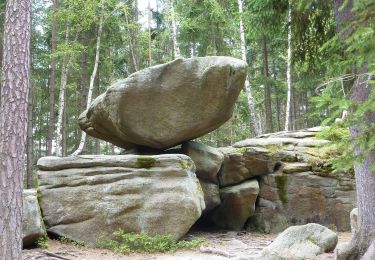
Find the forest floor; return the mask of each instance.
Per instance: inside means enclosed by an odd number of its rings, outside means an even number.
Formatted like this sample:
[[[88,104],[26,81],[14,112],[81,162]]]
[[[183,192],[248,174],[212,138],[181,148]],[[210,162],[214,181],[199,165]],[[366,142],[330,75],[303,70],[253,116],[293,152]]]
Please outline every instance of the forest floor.
[[[77,260],[128,260],[199,260],[252,259],[256,257],[262,249],[271,243],[275,239],[277,235],[262,234],[258,233],[238,232],[211,232],[193,231],[186,236],[201,237],[205,237],[207,240],[204,245],[199,248],[192,250],[179,250],[173,253],[156,253],[152,254],[142,253],[135,253],[127,255],[119,255],[107,250],[82,247],[78,247],[73,245],[60,242],[56,240],[48,240],[48,249],[27,249],[23,250],[23,260]],[[339,243],[351,241],[351,233],[339,233]],[[316,259],[321,260],[335,259],[333,253],[328,253],[320,256]]]

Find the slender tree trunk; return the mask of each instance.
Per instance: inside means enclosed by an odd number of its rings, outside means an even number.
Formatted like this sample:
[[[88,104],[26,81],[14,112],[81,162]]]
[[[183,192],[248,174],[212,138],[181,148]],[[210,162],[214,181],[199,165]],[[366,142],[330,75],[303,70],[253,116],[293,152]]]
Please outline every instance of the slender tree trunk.
[[[133,68],[131,71],[131,72],[135,72],[139,70],[137,48],[136,49],[137,40],[136,42],[137,36],[137,31],[135,30],[131,30],[128,25],[127,27],[127,30],[129,35],[128,40],[129,38],[129,49],[130,49],[133,66]],[[134,1],[134,11],[133,9],[134,18],[133,18],[136,23],[138,22],[138,17],[137,13],[138,13],[137,1]],[[130,25],[130,21],[126,12],[125,13],[125,20],[127,24]]]
[[[64,99],[64,103],[63,108],[64,106],[63,113],[63,118],[61,131],[62,135],[62,155],[64,158],[67,154],[67,124],[66,120],[67,116],[67,111],[66,107],[67,101],[66,102],[67,98],[66,100],[67,95],[67,91],[65,89],[64,95],[65,95]]]
[[[287,67],[287,83],[288,89],[287,96],[286,111],[285,122],[285,126],[284,130],[286,131],[290,130],[290,109],[292,101],[291,99],[292,97],[291,92],[292,94],[292,80],[291,76],[292,56],[292,9],[290,0],[289,0],[288,17],[288,46]]]
[[[31,0],[14,0],[6,2],[6,10],[4,32],[4,57],[2,71],[2,85],[0,113],[0,260],[21,260],[22,238],[22,205],[23,173],[25,162],[28,115],[28,96],[30,81],[30,49],[31,27]]]
[[[354,166],[357,195],[357,204],[359,212],[358,217],[359,229],[354,235],[350,244],[350,252],[346,259],[361,259],[369,246],[375,239],[375,174],[373,167],[375,164],[375,149],[370,150],[367,154],[362,147],[355,147],[354,157],[359,158],[364,156],[364,160],[360,162],[356,162]],[[346,39],[350,32],[344,30],[345,24],[349,22],[356,15],[351,11],[353,4],[353,0],[346,1],[344,0],[335,0],[335,18],[337,26],[337,30],[342,41]],[[358,76],[351,91],[351,100],[360,104],[368,99],[373,88],[369,83],[369,78],[366,76]],[[375,111],[367,114],[362,126],[353,124],[350,128],[350,134],[354,144],[364,131],[363,127],[371,127],[375,122]],[[367,72],[367,65],[358,69],[357,74],[362,74]],[[342,6],[345,2],[346,6]]]
[[[64,57],[63,60],[61,76],[60,90],[59,97],[59,101],[58,116],[56,128],[56,145],[55,152],[57,156],[62,156],[63,153],[62,150],[63,143],[62,142],[63,137],[62,134],[63,122],[63,118],[65,106],[65,95],[67,83],[68,74],[70,65],[70,57]],[[68,26],[67,25],[65,36],[65,43],[68,44],[69,40],[70,27]]]
[[[248,74],[245,83],[245,87],[247,99],[248,107],[250,114],[250,125],[252,132],[257,137],[260,133],[259,129],[257,125],[257,121],[255,107],[251,89],[251,87],[249,79],[249,75]],[[242,0],[238,0],[239,11],[240,17],[240,38],[242,59],[247,62],[247,57],[246,53],[247,53],[246,47],[245,32],[242,15],[243,17],[243,9]]]
[[[101,39],[103,30],[104,18],[104,4],[103,0],[102,0],[100,4],[101,4],[101,11],[99,25],[97,37],[96,50],[95,60],[94,67],[90,80],[90,82],[87,101],[87,105],[86,109],[88,109],[91,103],[93,94],[94,88],[95,79],[97,74],[99,62],[100,55]],[[78,149],[71,155],[77,155],[83,152],[87,134],[84,132],[82,132],[81,139]]]
[[[52,13],[51,36],[51,58],[50,65],[51,67],[49,85],[49,118],[48,122],[47,143],[47,154],[48,156],[52,155],[52,146],[53,134],[55,125],[55,95],[56,73],[56,57],[55,57],[57,45],[57,41],[56,37],[57,33],[57,22],[56,18],[57,4],[57,0],[52,0],[52,7],[51,9]]]
[[[181,57],[180,49],[179,46],[177,39],[177,32],[176,17],[174,7],[174,0],[170,0],[170,7],[172,23],[172,37],[173,43],[174,59]]]
[[[267,39],[266,35],[263,35],[262,41],[263,45],[263,68],[264,84],[265,104],[265,117],[266,123],[265,128],[266,126],[266,132],[269,133],[273,131],[272,126],[272,118],[271,97],[271,91],[269,83],[269,75],[268,56],[267,43]]]
[[[32,188],[33,184],[33,132],[33,95],[31,85],[29,90],[28,105],[28,118],[27,139],[27,156],[26,177],[26,185],[27,189],[28,189]]]
[[[151,9],[150,0],[148,0],[148,56],[149,66],[153,65],[152,64],[152,45],[151,32],[151,28],[152,10]]]

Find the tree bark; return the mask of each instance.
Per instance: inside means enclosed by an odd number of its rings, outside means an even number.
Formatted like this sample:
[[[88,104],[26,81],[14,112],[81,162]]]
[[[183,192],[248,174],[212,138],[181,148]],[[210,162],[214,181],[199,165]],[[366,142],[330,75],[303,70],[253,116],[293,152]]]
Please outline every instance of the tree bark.
[[[2,72],[2,84],[0,114],[0,229],[0,259],[5,260],[9,259],[16,260],[21,260],[22,238],[22,202],[23,174],[26,150],[26,141],[28,117],[28,96],[30,81],[30,53],[31,19],[31,0],[15,0],[6,2],[6,11],[4,33],[4,56]]]
[[[272,117],[271,96],[271,91],[269,83],[269,72],[268,59],[267,40],[267,36],[263,35],[262,39],[263,49],[263,72],[264,82],[265,112],[266,122],[265,126],[266,130],[266,133],[269,133],[273,131],[272,126]]]
[[[290,130],[290,111],[292,100],[292,80],[291,76],[292,56],[292,9],[290,0],[289,0],[288,17],[288,45],[287,66],[287,84],[288,88],[287,97],[286,111],[285,118],[285,126],[284,130],[286,131]]]
[[[245,83],[245,87],[247,99],[248,107],[250,115],[250,126],[252,131],[255,136],[258,136],[260,133],[257,123],[256,113],[255,109],[254,100],[252,94],[251,87],[249,79],[249,75],[248,73]],[[242,15],[243,17],[243,7],[242,0],[238,0],[239,11],[240,17],[240,40],[242,59],[247,62],[247,57],[246,53],[247,53],[246,47],[245,32]]]
[[[57,21],[56,17],[57,5],[57,0],[52,0],[52,4],[51,9],[52,13],[51,36],[51,58],[50,65],[51,67],[49,85],[49,118],[48,122],[47,143],[47,156],[52,155],[52,146],[53,134],[55,125],[55,112],[54,108],[55,104],[55,95],[56,73],[56,57],[55,57],[57,46]]]
[[[93,94],[94,88],[95,79],[97,74],[99,62],[100,55],[101,39],[103,30],[104,18],[104,1],[102,0],[100,4],[101,6],[101,11],[98,30],[96,47],[96,51],[94,67],[90,80],[90,82],[87,100],[87,105],[86,109],[88,109],[91,103]],[[82,132],[81,139],[78,149],[72,154],[73,156],[82,153],[86,140],[86,136],[88,135],[84,132]]]
[[[33,95],[31,86],[30,86],[28,98],[28,118],[27,139],[27,155],[26,176],[26,185],[27,189],[31,189],[33,186],[33,116],[32,118],[33,112]]]
[[[359,212],[358,217],[359,229],[354,235],[350,244],[350,252],[347,259],[360,259],[365,253],[370,244],[375,238],[375,174],[372,167],[375,165],[375,149],[366,152],[361,148],[355,145],[354,157],[359,157],[364,156],[364,160],[360,162],[356,162],[354,166],[357,195],[357,203]],[[356,15],[351,11],[353,4],[353,0],[335,0],[335,18],[338,32],[342,41],[346,39],[350,33],[350,30],[344,30],[345,25]],[[351,91],[351,100],[359,104],[367,100],[373,88],[369,83],[369,79],[367,75],[362,76],[358,76]],[[356,141],[363,133],[365,127],[371,127],[375,122],[375,113],[371,112],[366,115],[363,126],[353,125],[350,128],[350,133],[354,146]],[[355,72],[359,75],[367,72],[367,67],[365,64]],[[346,6],[342,6],[345,2]]]

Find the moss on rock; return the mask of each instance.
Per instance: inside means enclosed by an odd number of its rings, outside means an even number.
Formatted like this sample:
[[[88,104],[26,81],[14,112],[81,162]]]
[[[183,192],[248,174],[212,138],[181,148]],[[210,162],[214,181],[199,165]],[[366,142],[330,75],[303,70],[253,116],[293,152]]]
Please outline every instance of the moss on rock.
[[[143,156],[139,156],[141,157],[137,158],[136,165],[138,168],[142,168],[149,169],[155,166],[156,164],[156,159],[152,158],[153,157]]]
[[[287,203],[287,196],[286,192],[288,177],[287,175],[276,175],[275,178],[276,185],[279,198],[283,205]]]

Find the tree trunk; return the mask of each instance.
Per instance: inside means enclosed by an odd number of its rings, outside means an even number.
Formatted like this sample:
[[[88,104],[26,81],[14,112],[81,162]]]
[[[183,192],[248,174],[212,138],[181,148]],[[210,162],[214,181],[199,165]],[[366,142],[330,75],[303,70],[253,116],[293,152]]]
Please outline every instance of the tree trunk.
[[[61,76],[59,99],[58,118],[56,128],[56,146],[55,150],[56,156],[62,156],[62,138],[63,118],[65,106],[65,95],[67,83],[67,79],[70,65],[70,57],[64,57],[63,60]],[[65,36],[65,43],[68,44],[69,40],[69,33],[70,29],[67,25]]]
[[[27,139],[27,155],[26,176],[26,185],[27,189],[31,189],[33,185],[33,116],[32,118],[33,112],[33,97],[32,90],[31,86],[29,90],[28,103],[28,118]]]
[[[91,103],[94,89],[95,78],[96,78],[99,62],[100,55],[101,39],[103,30],[104,18],[104,4],[103,0],[102,0],[100,4],[101,6],[101,11],[99,23],[99,24],[96,47],[96,53],[94,67],[90,80],[90,82],[87,100],[87,105],[86,109],[88,109]],[[81,139],[78,149],[71,155],[77,155],[81,153],[82,153],[86,140],[86,136],[88,135],[84,132],[82,132]]]
[[[138,60],[137,43],[137,35],[138,31],[133,29],[130,29],[129,26],[125,26],[127,27],[129,43],[129,47],[131,55],[133,68],[129,70],[132,74],[133,73],[139,70]],[[133,5],[132,8],[134,8],[133,13],[133,19],[137,24],[138,20],[138,10],[137,1],[132,1]],[[130,21],[126,12],[125,13],[125,22],[129,25],[130,25]]]
[[[266,122],[265,126],[266,130],[266,133],[269,133],[273,131],[272,126],[272,118],[271,97],[271,90],[269,84],[269,75],[268,60],[267,39],[266,35],[263,35],[262,41],[263,45],[263,72],[264,82],[265,112],[265,118]]]
[[[151,32],[151,28],[152,10],[151,9],[150,0],[148,0],[148,56],[149,66],[153,65],[152,64],[152,45]]]
[[[174,59],[181,57],[180,49],[179,46],[177,39],[177,32],[176,17],[174,7],[174,0],[170,0],[170,7],[172,23],[172,37],[173,43]]]
[[[359,229],[354,235],[350,244],[350,252],[346,259],[360,259],[364,254],[371,243],[375,238],[375,174],[373,168],[375,161],[375,149],[373,149],[367,153],[363,150],[359,146],[355,147],[354,157],[358,158],[364,155],[364,160],[360,162],[355,163],[354,166],[357,194],[357,203],[359,212],[358,217]],[[349,34],[349,32],[343,32],[344,24],[348,22],[354,17],[354,13],[351,11],[353,4],[353,0],[335,0],[335,17],[338,33],[340,33],[340,40],[345,40]],[[372,86],[369,84],[367,76],[358,76],[358,77],[351,91],[351,100],[359,104],[367,100],[372,90]],[[364,130],[363,127],[371,127],[375,122],[375,113],[373,112],[367,114],[364,122],[364,126],[354,125],[350,126],[350,134],[354,143],[362,134]],[[362,74],[367,72],[367,67],[364,66],[357,71],[357,74]],[[342,7],[343,3],[347,5]],[[365,80],[367,83],[363,84]]]
[[[292,100],[291,101],[292,95],[292,80],[291,76],[292,56],[292,9],[290,0],[289,0],[288,17],[288,45],[287,66],[287,84],[288,88],[287,97],[286,111],[285,118],[285,126],[284,130],[286,131],[290,130],[290,111]]]
[[[55,104],[55,95],[56,73],[56,57],[55,57],[57,45],[57,38],[56,40],[57,32],[57,23],[56,18],[57,4],[57,0],[52,0],[52,5],[51,9],[52,13],[51,36],[51,58],[50,65],[51,67],[49,85],[49,118],[48,122],[47,143],[47,154],[48,156],[52,155],[52,147],[53,133],[55,125],[55,112],[54,108]]]
[[[0,114],[0,210],[0,259],[5,260],[9,259],[16,260],[21,260],[22,238],[22,204],[23,174],[25,161],[27,128],[28,118],[28,96],[30,81],[30,49],[31,27],[31,0],[15,0],[6,2],[6,10],[4,32],[4,56],[2,72],[2,84]]]
[[[252,131],[255,136],[257,136],[260,134],[257,122],[255,107],[251,89],[251,87],[249,79],[249,75],[248,74],[245,83],[245,87],[247,98],[248,107],[250,115],[250,126]],[[239,11],[240,17],[240,34],[242,59],[247,62],[247,57],[246,53],[247,53],[246,47],[245,32],[242,15],[243,17],[243,9],[242,0],[238,0]]]

